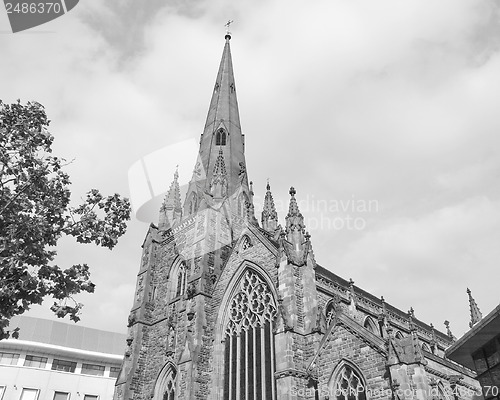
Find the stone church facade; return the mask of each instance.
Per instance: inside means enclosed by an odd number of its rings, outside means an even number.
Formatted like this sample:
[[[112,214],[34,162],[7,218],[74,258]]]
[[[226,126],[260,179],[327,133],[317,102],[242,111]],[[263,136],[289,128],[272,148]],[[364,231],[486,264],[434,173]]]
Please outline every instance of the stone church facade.
[[[194,171],[182,205],[177,171],[160,210],[158,226],[151,224],[145,238],[132,309],[129,316],[127,348],[115,390],[114,400],[273,400],[296,399],[363,400],[392,399],[445,400],[472,399],[479,386],[473,372],[445,358],[443,351],[455,341],[450,331],[443,333],[415,318],[412,310],[405,313],[316,263],[310,238],[297,203],[295,188],[290,189],[289,210],[282,227],[279,223],[269,183],[266,192],[262,214],[258,222],[254,212],[252,183],[248,181],[230,49],[231,36],[227,36]]]

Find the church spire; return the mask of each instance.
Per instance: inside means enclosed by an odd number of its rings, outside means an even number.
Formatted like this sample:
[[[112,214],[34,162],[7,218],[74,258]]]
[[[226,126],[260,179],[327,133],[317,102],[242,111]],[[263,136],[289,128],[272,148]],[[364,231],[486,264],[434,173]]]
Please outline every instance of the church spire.
[[[174,178],[172,182],[165,198],[163,202],[160,210],[159,227],[160,230],[168,229],[174,226],[174,224],[178,223],[182,217],[182,210],[180,194],[180,189],[178,181],[179,174],[177,168],[174,174]]]
[[[470,329],[471,327],[482,319],[482,315],[476,302],[472,296],[469,288],[467,288],[467,292],[469,299],[469,303],[471,318],[471,322],[469,323]]]
[[[233,211],[237,210],[238,198],[252,199],[250,192],[246,170],[246,165],[244,153],[244,137],[241,131],[240,121],[230,46],[231,35],[228,31],[225,36],[225,43],[217,75],[203,132],[201,136],[198,160],[193,177],[188,188],[185,205],[185,210],[189,209],[192,203],[189,199],[193,198],[202,199],[206,192],[211,192],[214,175],[217,170],[216,166],[222,153],[226,171],[227,196],[230,200]],[[196,205],[203,208],[202,201]],[[198,210],[190,210],[190,213]]]
[[[274,202],[270,188],[269,181],[266,188],[267,189],[265,197],[264,202],[261,221],[262,221],[262,226],[266,231],[273,232],[276,230],[278,222],[278,218]]]

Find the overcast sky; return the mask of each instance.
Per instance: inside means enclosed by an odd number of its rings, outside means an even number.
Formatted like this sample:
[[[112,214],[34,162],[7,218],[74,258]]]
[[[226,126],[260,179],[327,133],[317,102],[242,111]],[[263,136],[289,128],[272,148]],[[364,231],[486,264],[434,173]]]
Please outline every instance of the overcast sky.
[[[465,332],[470,318],[466,290],[469,286],[484,316],[499,303],[500,231],[500,2],[496,0],[419,0],[207,1],[83,1],[65,16],[23,33],[11,34],[5,11],[0,11],[0,98],[5,102],[36,100],[44,105],[51,121],[55,155],[75,160],[69,167],[75,204],[93,186],[107,194],[118,193],[129,196],[128,170],[134,163],[153,152],[189,139],[200,139],[224,43],[225,21],[233,19],[231,44],[242,127],[246,141],[247,172],[254,185],[259,215],[268,177],[283,225],[291,186],[295,186],[318,263],[405,311],[413,306],[416,317],[444,331],[443,320],[448,319],[456,337]],[[149,224],[133,219],[126,234],[113,252],[62,240],[57,261],[62,266],[87,262],[97,285],[95,294],[78,297],[85,304],[81,325],[125,333],[139,266],[142,242]],[[29,315],[51,317],[48,301],[44,308],[35,306]],[[169,186],[174,170],[164,171],[165,190]]]

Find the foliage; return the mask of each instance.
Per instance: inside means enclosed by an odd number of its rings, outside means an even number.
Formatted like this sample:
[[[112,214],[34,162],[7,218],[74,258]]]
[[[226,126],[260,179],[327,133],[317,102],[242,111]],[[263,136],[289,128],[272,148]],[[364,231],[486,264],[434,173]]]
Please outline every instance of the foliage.
[[[17,331],[10,332],[6,330],[12,317],[28,310],[31,304],[40,304],[47,295],[57,300],[51,308],[59,318],[69,314],[71,320],[77,322],[82,305],[73,300],[73,295],[82,292],[94,292],[94,285],[90,280],[89,267],[85,264],[79,264],[63,269],[52,263],[56,255],[56,244],[63,235],[74,236],[79,243],[91,243],[112,249],[126,230],[126,222],[130,217],[130,202],[117,194],[105,197],[93,188],[81,205],[75,208],[70,206],[69,176],[63,169],[67,161],[52,155],[51,147],[54,139],[47,129],[49,123],[43,105],[34,102],[23,105],[19,102],[8,105],[0,101],[0,339],[18,335]]]

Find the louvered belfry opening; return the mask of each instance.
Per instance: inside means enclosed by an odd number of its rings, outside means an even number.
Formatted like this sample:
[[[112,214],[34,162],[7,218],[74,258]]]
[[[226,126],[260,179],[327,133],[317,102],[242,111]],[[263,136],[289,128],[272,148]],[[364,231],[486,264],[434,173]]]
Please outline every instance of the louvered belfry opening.
[[[275,370],[273,324],[276,313],[276,305],[272,293],[264,280],[253,271],[247,270],[240,281],[236,292],[230,301],[229,320],[226,326],[225,333],[224,378],[224,400],[276,400],[274,374]]]

